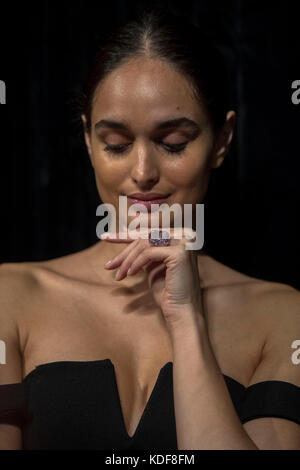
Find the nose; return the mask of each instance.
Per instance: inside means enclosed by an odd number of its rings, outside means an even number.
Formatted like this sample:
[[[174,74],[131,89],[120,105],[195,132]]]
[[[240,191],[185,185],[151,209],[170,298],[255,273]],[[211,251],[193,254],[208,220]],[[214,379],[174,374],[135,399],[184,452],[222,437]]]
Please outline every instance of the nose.
[[[146,188],[151,187],[157,183],[159,179],[159,169],[155,154],[149,147],[140,145],[136,145],[136,151],[132,154],[133,162],[131,170],[131,175],[132,179],[136,185],[142,188]]]

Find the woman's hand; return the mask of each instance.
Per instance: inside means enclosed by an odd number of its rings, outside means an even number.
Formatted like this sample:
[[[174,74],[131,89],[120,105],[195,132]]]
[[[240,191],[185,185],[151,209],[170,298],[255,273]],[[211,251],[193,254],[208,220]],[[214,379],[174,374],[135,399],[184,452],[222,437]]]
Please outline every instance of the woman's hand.
[[[124,239],[119,237],[119,234],[114,234],[117,238],[109,237],[109,233],[104,235],[103,240],[116,243],[125,243],[130,244],[124,250],[110,261],[110,263],[105,265],[105,269],[112,269],[119,268],[118,274],[115,280],[122,280],[128,275],[136,274],[142,268],[148,275],[148,284],[153,294],[154,299],[161,310],[167,322],[172,325],[178,321],[182,321],[183,312],[193,312],[197,315],[202,314],[202,295],[201,291],[197,260],[197,251],[185,249],[185,242],[192,242],[195,237],[195,232],[190,230],[188,239],[184,237],[183,229],[175,229],[180,231],[180,238],[174,239],[174,229],[169,229],[171,241],[170,246],[162,247],[150,246],[148,239],[140,237],[134,240],[129,235]],[[148,234],[150,230],[146,232],[139,232]]]

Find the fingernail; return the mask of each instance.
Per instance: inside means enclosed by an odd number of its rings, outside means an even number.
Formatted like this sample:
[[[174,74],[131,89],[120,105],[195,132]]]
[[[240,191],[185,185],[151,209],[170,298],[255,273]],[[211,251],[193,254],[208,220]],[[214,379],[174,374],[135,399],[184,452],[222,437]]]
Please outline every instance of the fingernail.
[[[103,266],[108,267],[111,263],[112,265],[112,260],[110,260]]]
[[[119,272],[120,274],[120,269],[116,272],[115,279],[116,280],[118,280]]]

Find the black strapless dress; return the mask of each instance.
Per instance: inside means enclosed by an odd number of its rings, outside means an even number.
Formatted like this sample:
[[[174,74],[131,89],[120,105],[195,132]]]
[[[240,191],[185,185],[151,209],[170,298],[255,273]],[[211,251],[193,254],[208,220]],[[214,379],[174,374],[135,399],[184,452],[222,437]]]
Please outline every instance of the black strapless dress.
[[[20,426],[22,430],[24,450],[39,449],[53,449],[138,450],[177,450],[176,428],[173,395],[173,362],[168,362],[160,370],[155,384],[133,437],[129,436],[125,427],[117,385],[114,365],[109,359],[90,361],[60,361],[39,365],[27,375],[21,383],[0,385],[0,423],[8,423]],[[284,381],[265,381],[252,385],[247,388],[232,378],[223,375],[234,406],[242,423],[258,417],[274,417],[287,419],[300,424],[300,387]]]

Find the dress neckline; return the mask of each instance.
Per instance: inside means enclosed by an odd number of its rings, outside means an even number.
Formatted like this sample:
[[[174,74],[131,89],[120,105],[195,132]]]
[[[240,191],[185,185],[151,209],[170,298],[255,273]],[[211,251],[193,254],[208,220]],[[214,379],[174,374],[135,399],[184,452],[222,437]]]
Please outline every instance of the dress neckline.
[[[133,434],[130,436],[126,428],[124,416],[121,404],[121,401],[117,383],[115,366],[109,357],[104,359],[102,359],[87,361],[56,361],[44,363],[38,365],[24,377],[21,384],[16,384],[18,385],[27,384],[30,379],[40,372],[46,369],[65,365],[71,367],[89,365],[102,365],[108,367],[111,372],[112,384],[118,406],[120,423],[124,437],[129,441],[133,441],[139,434],[146,417],[149,413],[156,394],[158,393],[159,387],[162,381],[173,366],[173,362],[169,361],[162,366],[158,372],[158,374],[148,400],[141,414],[140,418]],[[222,374],[224,378],[240,387],[243,391],[246,387],[231,377],[224,374]]]
[[[115,368],[114,363],[108,358],[104,358],[106,359],[101,359],[85,361],[77,361],[67,360],[55,361],[44,363],[38,365],[32,370],[22,379],[22,383],[27,381],[30,377],[35,375],[38,371],[49,367],[62,365],[64,364],[72,366],[90,364],[99,364],[103,363],[103,365],[107,365],[111,367]],[[224,377],[237,384],[241,387],[246,388],[245,386],[232,377],[222,373],[223,377]],[[159,373],[165,368],[173,367],[173,361],[169,361],[163,365],[159,371]]]

